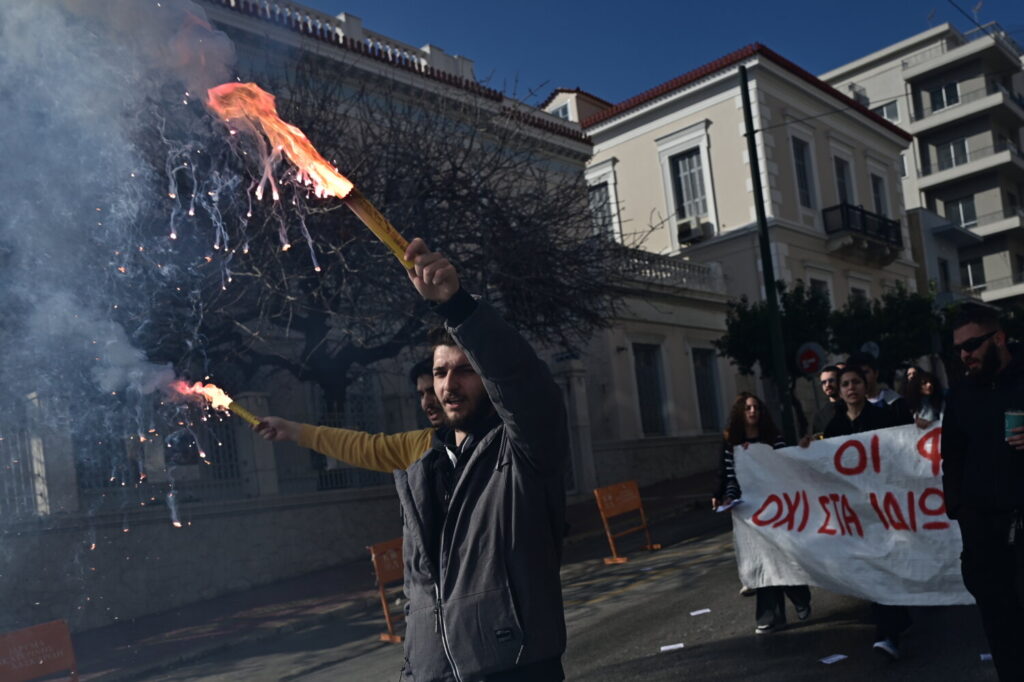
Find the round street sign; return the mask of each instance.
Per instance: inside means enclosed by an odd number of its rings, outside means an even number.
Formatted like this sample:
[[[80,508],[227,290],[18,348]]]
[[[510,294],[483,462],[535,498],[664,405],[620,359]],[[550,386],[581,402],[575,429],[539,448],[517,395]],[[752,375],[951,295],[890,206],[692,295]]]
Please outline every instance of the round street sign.
[[[801,372],[805,374],[815,374],[825,367],[827,362],[827,353],[821,345],[815,342],[808,342],[803,344],[798,348],[796,356],[796,363]]]

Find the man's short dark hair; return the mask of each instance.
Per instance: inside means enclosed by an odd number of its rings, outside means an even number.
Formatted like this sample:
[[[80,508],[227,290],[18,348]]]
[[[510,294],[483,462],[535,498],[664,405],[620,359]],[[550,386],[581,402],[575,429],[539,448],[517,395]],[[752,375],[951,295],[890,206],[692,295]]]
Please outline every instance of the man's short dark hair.
[[[409,372],[409,378],[414,387],[416,384],[421,376],[427,375],[432,377],[433,373],[433,367],[432,358],[424,358],[412,367]]]
[[[821,374],[829,373],[838,373],[841,371],[839,367],[835,365],[828,365],[821,369],[818,374],[820,378]]]
[[[992,307],[972,302],[968,302],[961,305],[954,316],[952,327],[954,330],[969,324],[976,324],[987,329],[1002,329],[999,310]]]
[[[868,367],[878,373],[879,368],[879,364],[877,359],[869,353],[863,352],[859,352],[850,355],[847,360],[847,367],[853,366],[859,368]]]
[[[459,347],[446,327],[440,327],[436,327],[428,332],[428,342],[432,352],[437,346],[448,346]]]

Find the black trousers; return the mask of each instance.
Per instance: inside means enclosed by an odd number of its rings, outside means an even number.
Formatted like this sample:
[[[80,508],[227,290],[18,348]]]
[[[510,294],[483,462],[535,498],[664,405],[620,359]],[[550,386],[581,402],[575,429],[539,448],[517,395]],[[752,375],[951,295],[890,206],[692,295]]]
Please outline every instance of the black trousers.
[[[888,605],[873,603],[871,604],[873,619],[876,625],[875,636],[876,641],[888,639],[898,644],[900,634],[910,627],[912,620],[908,606]]]
[[[961,567],[965,586],[976,599],[999,679],[1005,682],[1024,680],[1024,538],[1018,538],[1013,546],[1008,543],[1009,531],[1014,518],[1012,512],[986,512],[975,510],[963,510],[958,520],[963,540]]]
[[[811,595],[808,585],[799,586],[776,586],[756,588],[756,625],[779,626],[786,624],[785,599],[787,595],[797,609],[810,607]]]

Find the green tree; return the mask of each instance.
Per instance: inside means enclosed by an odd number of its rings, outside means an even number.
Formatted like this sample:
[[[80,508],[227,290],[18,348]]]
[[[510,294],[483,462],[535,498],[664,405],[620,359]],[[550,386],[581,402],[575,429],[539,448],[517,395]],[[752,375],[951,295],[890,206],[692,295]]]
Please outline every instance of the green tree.
[[[830,302],[825,292],[807,286],[799,280],[791,287],[781,280],[777,282],[788,384],[787,389],[795,408],[800,432],[806,431],[806,418],[795,396],[796,381],[803,375],[797,364],[797,349],[806,342],[816,342],[827,348],[829,341]],[[726,334],[713,343],[720,354],[732,360],[743,375],[753,375],[757,366],[764,375],[772,365],[767,304],[763,301],[751,303],[745,296],[728,304]]]
[[[884,292],[879,299],[852,298],[844,307],[833,312],[829,321],[832,333],[832,350],[840,354],[859,352],[865,343],[872,342],[878,344],[880,350],[879,359],[881,380],[891,382],[896,369],[922,356],[938,350],[937,343],[942,321],[931,295],[911,292],[901,284]]]

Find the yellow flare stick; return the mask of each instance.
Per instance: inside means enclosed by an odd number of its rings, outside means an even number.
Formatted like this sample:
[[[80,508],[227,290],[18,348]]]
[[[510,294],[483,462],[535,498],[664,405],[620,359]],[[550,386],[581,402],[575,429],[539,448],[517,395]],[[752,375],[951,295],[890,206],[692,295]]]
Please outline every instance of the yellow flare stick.
[[[406,269],[413,269],[413,264],[407,260],[404,255],[409,243],[394,227],[388,220],[356,187],[343,199],[348,206],[356,215],[391,251]]]
[[[228,410],[230,411],[254,427],[260,423],[260,420],[248,410],[241,406],[236,402],[232,401],[228,406]]]

